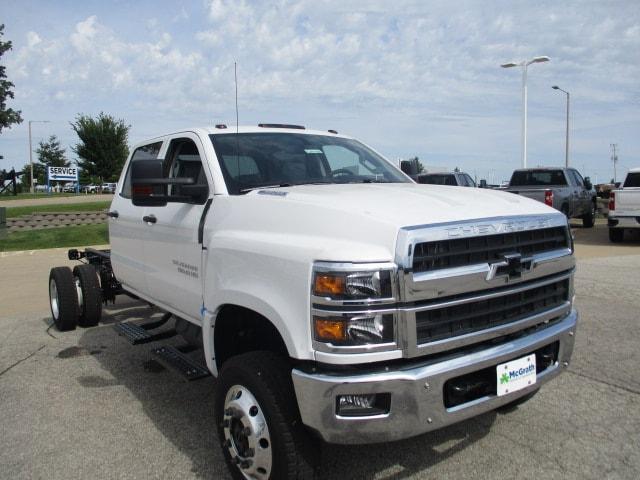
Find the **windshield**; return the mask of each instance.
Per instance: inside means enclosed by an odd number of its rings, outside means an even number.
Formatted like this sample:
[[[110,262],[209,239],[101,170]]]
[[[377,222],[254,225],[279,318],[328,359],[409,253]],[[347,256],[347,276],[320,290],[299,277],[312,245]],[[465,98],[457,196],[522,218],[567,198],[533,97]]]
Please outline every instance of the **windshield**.
[[[431,184],[442,185],[457,186],[457,183],[454,174],[427,174],[418,176],[417,182],[423,184]]]
[[[374,152],[355,140],[321,135],[282,133],[257,133],[221,134],[210,135],[217,156],[230,194],[243,194],[255,188],[285,186],[320,183],[411,183],[403,174]]]
[[[628,173],[624,183],[623,188],[636,187],[640,187],[640,172],[631,172],[633,173]]]
[[[565,177],[562,170],[526,170],[522,171],[514,171],[510,184],[511,187],[516,186],[542,186],[563,185],[567,184]]]

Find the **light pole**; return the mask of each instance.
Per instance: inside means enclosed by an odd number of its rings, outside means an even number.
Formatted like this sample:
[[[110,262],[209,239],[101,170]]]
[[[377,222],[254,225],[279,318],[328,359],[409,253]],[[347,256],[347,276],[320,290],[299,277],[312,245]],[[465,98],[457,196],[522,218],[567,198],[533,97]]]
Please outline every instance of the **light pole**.
[[[565,157],[565,167],[568,168],[569,166],[569,128],[570,106],[570,94],[566,91],[557,86],[552,86],[552,89],[558,90],[566,94],[566,126]]]
[[[523,168],[526,168],[527,162],[527,69],[530,64],[546,62],[551,59],[547,56],[537,56],[530,60],[526,60],[518,62],[511,62],[500,65],[502,68],[521,67],[523,72],[522,81],[522,102],[523,106],[522,127],[522,164]]]
[[[32,155],[32,140],[31,127],[32,123],[49,123],[49,120],[28,120],[29,143],[29,149],[30,171],[30,191],[33,195],[35,193],[34,186],[33,166]]]

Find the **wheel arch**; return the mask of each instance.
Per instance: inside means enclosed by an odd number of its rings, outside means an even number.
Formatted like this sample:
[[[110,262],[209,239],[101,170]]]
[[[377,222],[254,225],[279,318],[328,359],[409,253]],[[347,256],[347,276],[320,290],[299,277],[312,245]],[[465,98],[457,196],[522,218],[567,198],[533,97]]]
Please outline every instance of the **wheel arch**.
[[[207,356],[207,363],[213,374],[217,375],[225,361],[234,356],[252,351],[261,350],[273,351],[284,356],[290,356],[293,351],[293,343],[278,316],[266,309],[258,309],[246,306],[242,304],[229,302],[220,305],[206,318],[202,328],[210,331],[203,331],[203,339]]]

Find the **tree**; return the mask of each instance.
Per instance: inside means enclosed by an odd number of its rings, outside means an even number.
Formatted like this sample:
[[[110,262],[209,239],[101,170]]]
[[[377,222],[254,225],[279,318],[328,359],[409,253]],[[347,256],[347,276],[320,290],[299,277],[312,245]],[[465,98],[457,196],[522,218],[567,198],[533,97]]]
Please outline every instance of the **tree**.
[[[14,92],[11,90],[15,85],[7,79],[5,72],[5,66],[0,65],[0,134],[3,128],[9,128],[13,124],[18,124],[22,122],[21,111],[16,111],[11,108],[6,108],[6,102],[7,98],[14,99]],[[0,24],[0,58],[7,51],[11,49],[12,45],[11,41],[3,42],[1,39],[4,34],[4,24]]]
[[[44,165],[40,163],[34,162],[33,165],[34,178],[37,180],[37,185],[42,185],[46,184],[46,170]],[[26,163],[22,169],[23,174],[20,178],[21,183],[26,187],[30,189],[31,183],[31,177],[30,164]]]
[[[38,161],[45,166],[62,167],[68,167],[70,163],[65,156],[65,149],[62,148],[60,142],[55,135],[50,135],[48,142],[40,141],[36,152],[38,156]]]
[[[111,116],[101,112],[96,119],[85,115],[79,115],[71,125],[81,141],[71,149],[79,156],[78,165],[85,174],[98,177],[103,181],[116,181],[125,162],[129,152],[127,143],[130,126],[126,125],[122,119],[118,120]]]

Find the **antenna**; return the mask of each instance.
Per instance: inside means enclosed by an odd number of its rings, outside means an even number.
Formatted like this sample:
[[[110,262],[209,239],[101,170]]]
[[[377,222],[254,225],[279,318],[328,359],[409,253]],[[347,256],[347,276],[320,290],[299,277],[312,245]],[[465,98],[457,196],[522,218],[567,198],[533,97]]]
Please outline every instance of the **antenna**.
[[[236,120],[236,135],[238,132],[239,124],[238,103],[238,92],[237,71],[237,64],[238,63],[234,62],[234,67],[235,89],[235,98]]]
[[[239,124],[238,101],[238,93],[237,70],[237,62],[234,62],[234,69],[235,91],[235,98],[236,120],[236,133],[235,137],[236,143],[236,161],[238,180],[240,176],[239,148]]]

